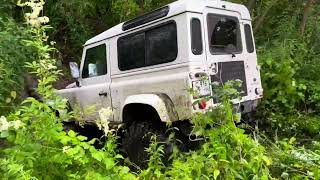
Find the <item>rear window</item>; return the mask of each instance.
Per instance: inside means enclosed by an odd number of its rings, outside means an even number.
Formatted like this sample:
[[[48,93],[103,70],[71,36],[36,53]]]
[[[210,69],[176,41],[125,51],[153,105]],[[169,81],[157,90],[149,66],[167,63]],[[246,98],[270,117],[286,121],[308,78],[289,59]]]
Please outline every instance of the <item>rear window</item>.
[[[177,36],[177,30],[175,22],[171,22],[166,24],[151,28],[144,31],[133,34],[119,38],[118,43],[118,64],[121,71],[127,70],[170,62],[174,61],[176,58],[178,53]]]
[[[245,35],[247,50],[249,53],[253,53],[255,49],[254,48],[253,38],[252,33],[251,26],[249,24],[245,24],[244,27],[245,31]]]
[[[191,46],[193,54],[198,55],[202,54],[203,51],[202,40],[201,21],[197,18],[192,18],[191,21]]]
[[[215,14],[208,14],[207,18],[208,34],[209,43],[210,51],[213,54],[225,54],[238,53],[242,52],[242,47],[240,30],[239,21],[236,17],[219,15]]]

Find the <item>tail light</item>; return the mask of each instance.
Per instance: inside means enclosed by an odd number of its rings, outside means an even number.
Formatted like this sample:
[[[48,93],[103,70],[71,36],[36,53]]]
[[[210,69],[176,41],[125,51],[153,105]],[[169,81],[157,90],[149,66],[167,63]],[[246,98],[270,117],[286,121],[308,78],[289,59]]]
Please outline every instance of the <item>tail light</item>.
[[[204,100],[203,100],[199,102],[199,108],[202,110],[206,109],[207,105],[207,102]]]
[[[263,95],[263,89],[261,88],[256,88],[255,91],[256,95]]]

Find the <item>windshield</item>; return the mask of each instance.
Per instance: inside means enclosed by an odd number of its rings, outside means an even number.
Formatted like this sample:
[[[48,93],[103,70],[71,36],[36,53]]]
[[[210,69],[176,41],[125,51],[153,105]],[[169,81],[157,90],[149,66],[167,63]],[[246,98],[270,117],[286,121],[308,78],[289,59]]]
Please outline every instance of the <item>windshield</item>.
[[[209,42],[210,52],[213,54],[223,54],[240,53],[242,50],[241,36],[240,33],[239,22],[237,18],[235,17],[218,15],[214,14],[208,14],[207,18],[208,26],[208,30]]]

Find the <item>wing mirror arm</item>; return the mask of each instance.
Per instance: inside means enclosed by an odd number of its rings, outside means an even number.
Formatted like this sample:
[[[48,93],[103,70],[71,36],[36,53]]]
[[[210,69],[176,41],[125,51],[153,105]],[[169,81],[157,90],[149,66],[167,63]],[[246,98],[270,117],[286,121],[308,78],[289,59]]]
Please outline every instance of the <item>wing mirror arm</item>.
[[[80,87],[80,81],[79,83],[80,73],[79,68],[77,63],[75,62],[70,62],[69,64],[71,75],[75,80],[76,86],[79,87]]]
[[[78,79],[76,79],[75,82],[77,87],[80,87],[80,83]]]

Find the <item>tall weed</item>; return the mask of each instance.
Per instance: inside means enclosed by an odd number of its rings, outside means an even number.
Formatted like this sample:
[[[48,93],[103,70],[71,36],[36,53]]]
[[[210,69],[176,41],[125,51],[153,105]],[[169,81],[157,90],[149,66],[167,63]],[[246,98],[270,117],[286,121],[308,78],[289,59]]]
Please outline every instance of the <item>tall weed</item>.
[[[27,71],[24,65],[29,59],[33,57],[34,53],[33,49],[25,46],[25,44],[22,40],[32,38],[26,28],[19,24],[15,22],[12,18],[5,14],[0,17],[0,83],[1,87],[0,90],[0,114],[4,115],[15,108],[17,103],[21,102],[20,95],[21,97],[21,92],[24,86],[24,77]],[[5,7],[6,3],[0,5]]]
[[[73,131],[64,132],[62,122],[73,117],[73,114],[65,111],[67,108],[66,100],[56,96],[55,91],[52,86],[53,83],[57,78],[60,72],[55,65],[55,59],[51,58],[51,54],[54,50],[51,45],[47,43],[46,28],[45,24],[48,22],[48,18],[40,15],[44,2],[41,0],[37,1],[31,0],[19,5],[26,6],[31,9],[31,12],[26,14],[26,18],[30,32],[33,38],[25,41],[26,45],[35,49],[37,53],[32,62],[26,64],[30,71],[38,76],[39,80],[38,92],[42,98],[41,102],[33,98],[29,98],[24,101],[23,105],[6,117],[2,116],[0,126],[1,138],[7,140],[7,147],[1,148],[0,163],[0,171],[2,178],[9,179],[65,179],[69,178],[78,179],[133,179],[135,176],[130,172],[128,167],[118,165],[118,163],[123,157],[116,152],[115,136],[111,132],[105,135],[109,137],[108,143],[101,149],[96,149],[93,145],[96,139],[88,141],[87,137],[79,135]],[[60,116],[56,117],[56,112],[60,112]]]

